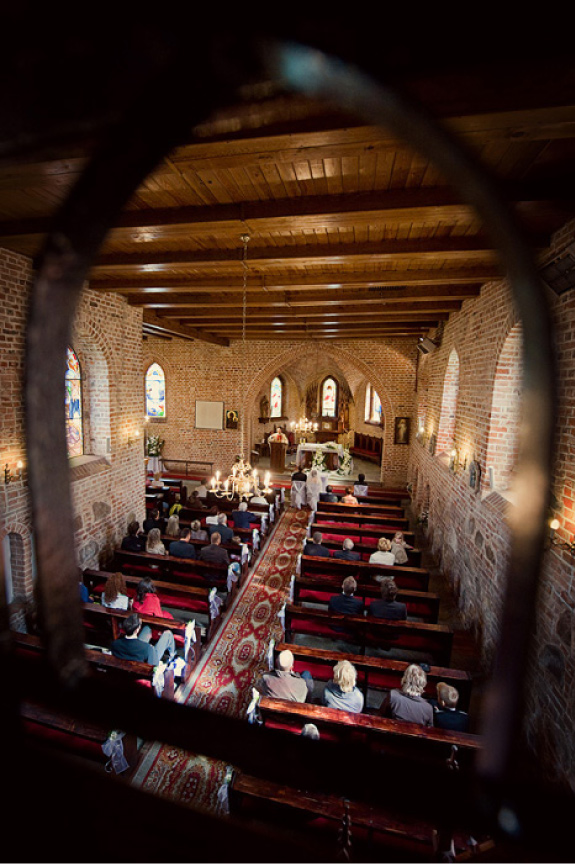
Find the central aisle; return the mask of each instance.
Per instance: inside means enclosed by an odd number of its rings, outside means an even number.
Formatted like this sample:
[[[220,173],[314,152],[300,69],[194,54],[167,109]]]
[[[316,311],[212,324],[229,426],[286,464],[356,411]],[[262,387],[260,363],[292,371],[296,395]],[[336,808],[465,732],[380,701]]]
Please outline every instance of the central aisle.
[[[292,574],[305,537],[309,514],[307,510],[299,511],[288,507],[282,515],[257,565],[229,611],[223,624],[188,682],[183,701],[187,704],[235,717],[243,718],[250,701],[252,685],[267,668],[266,654],[271,638],[281,641],[282,629],[278,614],[286,600]],[[151,745],[132,781],[146,791],[176,799],[181,803],[208,810],[217,810],[217,794],[225,776],[226,764],[187,753],[174,747],[155,743]]]

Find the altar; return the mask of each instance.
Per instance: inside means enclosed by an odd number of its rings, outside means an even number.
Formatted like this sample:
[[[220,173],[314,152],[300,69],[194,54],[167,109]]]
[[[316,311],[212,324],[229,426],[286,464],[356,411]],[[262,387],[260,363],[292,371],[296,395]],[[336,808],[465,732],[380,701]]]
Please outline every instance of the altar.
[[[344,451],[343,447],[340,443],[335,447],[329,447],[323,444],[313,443],[308,443],[304,444],[299,444],[297,448],[295,461],[297,466],[301,468],[310,468],[316,451],[321,451],[325,459],[325,467],[327,471],[336,471],[339,466],[341,457],[343,458]]]

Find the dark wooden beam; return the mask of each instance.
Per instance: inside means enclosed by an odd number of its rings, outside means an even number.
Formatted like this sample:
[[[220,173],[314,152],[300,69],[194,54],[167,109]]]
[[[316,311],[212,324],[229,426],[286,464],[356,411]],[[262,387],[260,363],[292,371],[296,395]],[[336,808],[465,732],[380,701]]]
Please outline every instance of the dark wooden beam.
[[[224,337],[179,324],[176,322],[158,318],[153,312],[146,310],[143,314],[143,331],[149,335],[156,335],[163,336],[167,335],[174,336],[190,340],[199,340],[226,347],[229,346],[229,339]]]

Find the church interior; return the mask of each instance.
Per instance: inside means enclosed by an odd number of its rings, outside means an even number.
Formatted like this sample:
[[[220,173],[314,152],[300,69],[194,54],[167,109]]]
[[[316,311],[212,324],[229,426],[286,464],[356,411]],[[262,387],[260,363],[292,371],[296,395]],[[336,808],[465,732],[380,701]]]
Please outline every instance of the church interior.
[[[542,50],[536,33],[519,45],[493,39],[490,54],[441,39],[399,41],[382,56],[378,34],[363,23],[329,24],[310,12],[304,22],[256,28],[235,12],[225,26],[209,12],[204,36],[190,11],[175,20],[54,24],[49,9],[28,21],[25,5],[8,13],[0,121],[0,306],[2,611],[7,803],[3,835],[13,861],[571,861],[569,820],[575,792],[575,262],[575,60],[572,50]],[[384,712],[389,693],[399,688],[412,663],[428,675],[423,701],[434,699],[439,681],[456,688],[468,725],[465,732],[401,721]],[[166,616],[142,615],[153,637],[169,632],[181,664],[122,661],[111,649],[150,578]],[[184,540],[216,510],[232,523],[224,564],[199,557],[211,538],[195,538],[190,562],[172,553],[166,525],[174,513]],[[312,694],[304,703],[267,697],[258,684],[284,653],[313,676]],[[325,706],[325,692],[337,662],[354,665],[364,708],[357,714]],[[369,604],[380,596],[379,572],[394,577],[408,618],[385,623],[369,617]],[[124,544],[134,522],[139,532],[157,507],[164,549],[158,554]],[[362,620],[329,617],[328,600],[353,575]],[[403,563],[381,566],[369,560],[399,530],[409,545]],[[106,578],[120,571],[131,605],[122,612],[103,603]],[[305,543],[319,533],[326,557],[306,554]],[[244,493],[253,519],[243,529],[236,513]],[[338,555],[350,537],[356,558]]]

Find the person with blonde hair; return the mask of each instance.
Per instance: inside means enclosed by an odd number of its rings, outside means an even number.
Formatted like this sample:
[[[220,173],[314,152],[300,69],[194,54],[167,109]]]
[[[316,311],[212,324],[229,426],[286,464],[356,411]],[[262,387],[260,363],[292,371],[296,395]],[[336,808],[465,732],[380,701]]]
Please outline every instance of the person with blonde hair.
[[[148,533],[146,547],[146,553],[161,555],[168,555],[167,551],[161,539],[161,534],[159,529],[155,528]]]
[[[406,542],[402,531],[397,531],[391,541],[391,551],[395,557],[395,563],[400,564],[405,564],[408,560],[407,550],[414,548]]]
[[[180,533],[180,529],[179,518],[178,514],[174,514],[170,516],[167,522],[165,533],[168,536],[178,538]]]
[[[358,505],[358,499],[354,496],[352,487],[346,487],[346,493],[341,499],[341,503],[354,505]]]
[[[430,727],[434,726],[434,717],[433,708],[430,702],[422,697],[424,691],[427,684],[427,678],[423,669],[418,664],[411,664],[406,669],[403,675],[400,689],[391,690],[389,700],[389,714],[394,719],[415,723]]]
[[[391,543],[386,537],[382,537],[378,540],[377,551],[372,554],[369,559],[369,564],[391,565],[395,565],[395,557],[391,550]]]
[[[121,572],[109,573],[101,600],[103,607],[125,610],[129,609],[129,599],[127,592],[124,576]]]
[[[323,696],[323,704],[328,707],[360,714],[364,706],[364,698],[363,694],[356,685],[357,675],[355,667],[348,660],[342,660],[336,664],[333,670],[333,680],[326,685]]]

